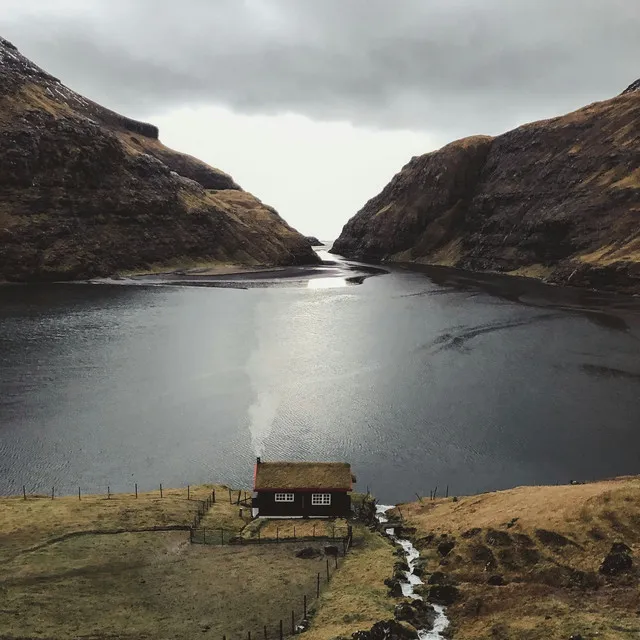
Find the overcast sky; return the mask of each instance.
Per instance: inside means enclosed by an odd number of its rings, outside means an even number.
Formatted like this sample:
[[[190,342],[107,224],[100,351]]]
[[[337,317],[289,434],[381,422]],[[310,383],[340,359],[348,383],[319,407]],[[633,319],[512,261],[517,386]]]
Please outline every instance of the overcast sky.
[[[301,232],[329,238],[414,155],[430,151],[454,139],[478,133],[497,134],[526,121],[553,116],[618,93],[640,76],[640,0],[0,0],[0,34],[70,87],[117,111],[158,124],[162,141],[231,173],[239,184],[273,206]]]

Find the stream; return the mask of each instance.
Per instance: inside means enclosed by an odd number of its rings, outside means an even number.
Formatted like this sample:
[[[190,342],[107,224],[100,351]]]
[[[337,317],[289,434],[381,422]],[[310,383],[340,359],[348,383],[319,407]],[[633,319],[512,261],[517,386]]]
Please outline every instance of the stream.
[[[394,528],[387,528],[385,531],[390,538],[404,550],[407,563],[409,567],[409,571],[405,572],[406,581],[401,582],[403,596],[414,599],[422,599],[421,596],[415,593],[416,586],[423,584],[421,578],[414,574],[415,562],[419,556],[419,552],[409,540],[399,538],[395,535]],[[449,625],[449,621],[446,616],[444,607],[440,605],[432,604],[436,613],[433,629],[429,630],[425,629],[418,629],[418,634],[419,640],[444,640],[442,633]],[[383,524],[389,521],[385,513],[395,507],[392,505],[376,505],[376,517],[379,523]]]

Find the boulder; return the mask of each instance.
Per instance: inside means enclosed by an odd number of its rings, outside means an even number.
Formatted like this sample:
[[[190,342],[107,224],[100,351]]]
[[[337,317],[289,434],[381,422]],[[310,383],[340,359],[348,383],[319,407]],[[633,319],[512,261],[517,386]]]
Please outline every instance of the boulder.
[[[395,609],[395,618],[399,621],[404,621],[408,622],[417,629],[422,630],[432,630],[436,616],[435,610],[433,606],[423,600],[414,600],[410,602],[404,602],[397,605]]]
[[[431,574],[428,579],[427,583],[430,585],[438,585],[451,584],[452,582],[451,578],[444,573],[445,572],[437,571]]]
[[[633,565],[633,561],[630,548],[624,543],[617,542],[612,545],[610,552],[604,559],[599,569],[600,574],[611,576],[615,576],[621,573],[631,570]]]
[[[419,637],[417,631],[413,630],[406,626],[395,620],[388,620],[375,623],[371,629],[367,631],[359,631],[351,635],[354,640],[415,640]]]
[[[424,558],[418,558],[414,563],[413,568],[413,572],[415,576],[421,577],[425,574],[426,568],[428,564],[428,560]]]
[[[438,544],[437,548],[438,552],[443,557],[447,556],[453,549],[455,546],[455,540],[444,540]]]
[[[389,589],[388,595],[391,597],[398,598],[403,596],[402,589],[400,581],[396,578],[388,578],[383,582]]]
[[[430,587],[428,591],[427,598],[429,602],[445,606],[449,606],[455,602],[460,596],[460,591],[455,585],[448,585],[438,584]]]

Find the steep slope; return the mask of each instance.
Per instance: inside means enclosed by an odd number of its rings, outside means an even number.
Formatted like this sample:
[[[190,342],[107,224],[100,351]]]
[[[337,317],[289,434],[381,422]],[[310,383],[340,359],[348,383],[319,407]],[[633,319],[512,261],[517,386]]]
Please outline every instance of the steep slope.
[[[179,261],[206,261],[258,265],[280,265],[318,262],[318,258],[304,237],[286,224],[277,212],[243,190],[228,175],[189,156],[168,149],[159,142],[157,127],[125,118],[78,95],[20,54],[12,44],[0,38],[0,280],[20,281],[87,278]]]
[[[390,183],[346,224],[332,251],[353,258],[443,265],[478,271],[494,271],[532,276],[559,283],[640,293],[640,80],[616,98],[591,105],[562,117],[529,124],[497,137],[474,137],[458,141],[432,153],[413,158]]]

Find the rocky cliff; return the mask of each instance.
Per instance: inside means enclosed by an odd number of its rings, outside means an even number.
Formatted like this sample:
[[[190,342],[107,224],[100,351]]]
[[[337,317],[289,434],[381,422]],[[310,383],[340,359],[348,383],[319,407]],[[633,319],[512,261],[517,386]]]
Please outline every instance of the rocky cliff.
[[[493,271],[536,277],[551,282],[640,293],[640,80],[616,98],[588,106],[566,116],[529,124],[497,137],[476,137],[459,140],[437,151],[413,158],[397,175],[346,224],[332,251],[352,258],[452,266],[475,271]]]
[[[277,212],[240,188],[228,175],[189,156],[172,151],[160,143],[156,126],[131,120],[87,100],[29,61],[9,42],[0,38],[0,280],[18,281],[86,278],[109,275],[121,270],[143,269],[168,263],[201,261],[261,265],[312,263],[319,260],[303,236],[287,225]]]

